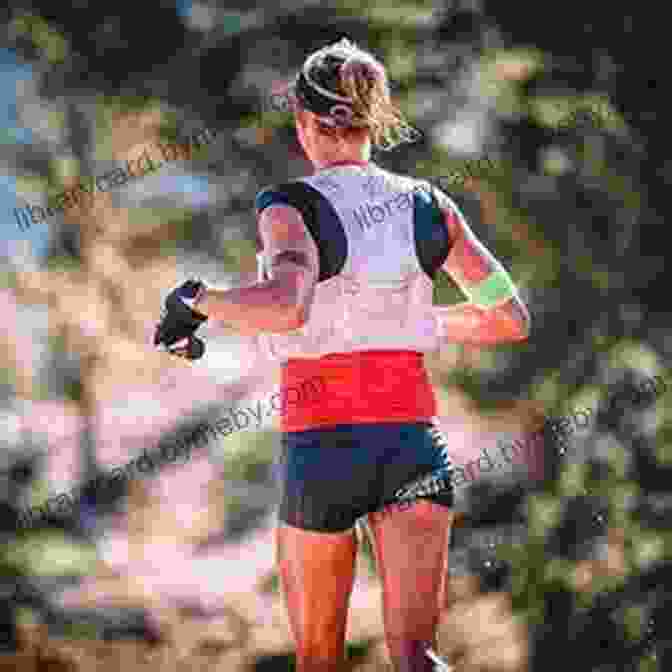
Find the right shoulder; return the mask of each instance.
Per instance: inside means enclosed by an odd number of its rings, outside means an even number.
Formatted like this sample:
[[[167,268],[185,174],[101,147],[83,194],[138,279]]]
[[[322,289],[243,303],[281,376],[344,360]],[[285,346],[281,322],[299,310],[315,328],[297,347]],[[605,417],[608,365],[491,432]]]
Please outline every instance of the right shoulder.
[[[347,239],[336,213],[329,200],[305,178],[263,188],[255,197],[255,207],[258,223],[257,252],[268,246],[276,234],[292,236],[295,241],[302,239],[311,250],[315,247],[318,251],[320,262],[320,281],[326,280],[340,272],[344,266],[347,255]],[[269,211],[269,206],[280,206]]]
[[[300,182],[295,181],[267,187],[261,190],[257,195],[255,201],[255,208],[258,222],[257,241],[257,250],[273,248],[282,243],[309,240],[307,221],[308,217],[307,206],[309,198]],[[280,206],[269,210],[270,206]]]

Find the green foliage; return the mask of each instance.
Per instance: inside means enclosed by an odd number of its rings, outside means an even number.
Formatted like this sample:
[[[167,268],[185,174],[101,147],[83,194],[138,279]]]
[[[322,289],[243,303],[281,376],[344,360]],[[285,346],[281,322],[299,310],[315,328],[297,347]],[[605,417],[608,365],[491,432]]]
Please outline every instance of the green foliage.
[[[80,379],[70,379],[64,382],[64,394],[67,399],[77,402],[81,401],[83,397],[83,387],[82,383]]]
[[[271,431],[255,432],[236,431],[222,438],[219,445],[213,449],[213,453],[230,480],[245,480],[254,482],[267,466],[273,462],[275,454],[275,433]]]
[[[4,387],[9,389],[13,391],[15,385],[17,381],[16,371],[6,366],[1,368],[0,373],[0,390]]]
[[[350,642],[346,644],[346,653],[347,659],[354,662],[356,661],[363,660],[368,654],[371,648],[372,642],[368,641],[362,641],[358,642]]]
[[[578,463],[568,463],[564,468],[560,477],[558,487],[559,493],[565,498],[576,496],[586,491],[586,486],[588,474],[588,469],[586,465]]]
[[[61,271],[65,272],[76,271],[81,268],[81,261],[75,257],[63,255],[50,255],[46,261],[46,268],[50,271]]]
[[[511,579],[511,590],[512,606],[515,612],[519,613],[525,617],[529,625],[539,624],[543,619],[545,599],[550,588],[561,589],[563,584],[554,577],[545,582],[545,550],[543,540],[536,540],[532,538],[525,543],[515,546],[510,546],[497,551],[497,555],[511,563],[512,570]]]
[[[9,543],[5,552],[6,561],[8,565],[21,571],[40,576],[62,576],[77,574],[84,575],[94,569],[97,560],[95,547],[76,543],[67,539],[62,533],[52,531],[28,535]]]
[[[638,672],[660,672],[660,667],[658,666],[655,654],[650,654],[645,657],[641,659],[639,663]]]
[[[171,232],[170,236],[166,235],[161,238],[161,254],[168,256],[175,254],[176,250],[184,243],[192,240],[194,233],[193,223],[194,213],[190,208],[168,207],[137,207],[128,210],[128,217],[130,229],[139,233],[144,232],[152,232],[158,229]]]
[[[531,537],[541,540],[546,537],[551,527],[554,527],[559,522],[561,511],[561,504],[559,500],[550,494],[540,494],[529,497],[527,501],[528,511],[528,532]]]
[[[101,640],[101,630],[99,626],[94,623],[85,621],[74,621],[63,626],[63,637],[72,640]]]
[[[270,593],[275,594],[280,593],[281,588],[280,577],[277,572],[273,572],[268,585],[267,588]]]
[[[254,257],[256,252],[254,243],[247,239],[230,239],[226,241],[222,251],[224,255],[224,263],[226,268],[237,269],[241,267],[241,263],[246,258]]]
[[[49,62],[54,63],[64,63],[69,54],[69,46],[64,36],[49,25],[49,23],[41,17],[37,15],[28,13],[23,13],[14,19],[11,26],[12,30],[18,35],[22,35],[30,39],[33,43],[44,55]]]

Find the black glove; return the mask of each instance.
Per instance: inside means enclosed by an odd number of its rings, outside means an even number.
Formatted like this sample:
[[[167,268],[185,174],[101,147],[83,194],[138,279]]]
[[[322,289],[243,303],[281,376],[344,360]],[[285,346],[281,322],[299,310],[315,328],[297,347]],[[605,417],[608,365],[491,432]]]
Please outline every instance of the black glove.
[[[199,280],[190,279],[170,292],[166,299],[161,321],[157,325],[154,338],[154,346],[162,345],[172,354],[192,360],[200,358],[204,353],[205,349],[204,342],[194,336],[194,332],[207,320],[207,316],[201,314],[191,308],[187,303],[197,298],[206,288],[205,284]]]

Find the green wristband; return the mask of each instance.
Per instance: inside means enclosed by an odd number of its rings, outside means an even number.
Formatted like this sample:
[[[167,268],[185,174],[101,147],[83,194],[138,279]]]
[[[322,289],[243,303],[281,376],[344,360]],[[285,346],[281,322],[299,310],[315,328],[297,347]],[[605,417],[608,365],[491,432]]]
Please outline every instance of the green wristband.
[[[502,271],[495,271],[477,285],[468,288],[465,293],[471,302],[480,307],[486,308],[490,308],[499,304],[515,296],[515,289],[513,284],[507,274]]]

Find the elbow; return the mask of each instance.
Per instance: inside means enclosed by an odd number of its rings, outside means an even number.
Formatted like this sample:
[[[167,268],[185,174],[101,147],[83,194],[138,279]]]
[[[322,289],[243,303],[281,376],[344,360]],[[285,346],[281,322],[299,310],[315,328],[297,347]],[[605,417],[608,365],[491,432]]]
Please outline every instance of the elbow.
[[[293,298],[282,303],[282,307],[278,314],[278,318],[275,331],[279,333],[290,332],[301,328],[307,323],[309,311],[307,306],[297,300]]]
[[[299,287],[294,287],[290,293],[290,297],[286,304],[287,308],[285,314],[287,325],[287,331],[297,330],[304,326],[308,320],[310,309],[310,303],[306,301]]]
[[[529,312],[524,304],[518,303],[516,306],[515,322],[517,330],[517,336],[514,340],[518,342],[528,340],[531,332],[531,318]]]
[[[300,304],[292,304],[287,311],[286,320],[286,327],[285,331],[291,331],[299,329],[305,325],[307,321],[307,312],[306,307]]]
[[[309,308],[302,299],[298,287],[288,283],[280,283],[276,281],[270,284],[273,293],[270,297],[270,302],[272,306],[272,317],[269,325],[268,323],[263,327],[273,333],[285,333],[299,329],[305,325],[308,319]]]
[[[530,326],[529,321],[527,321],[518,324],[518,332],[513,340],[516,342],[520,342],[528,340],[530,335]]]
[[[273,318],[259,327],[263,330],[273,333],[287,333],[301,328],[306,322],[302,309],[294,304],[289,303],[285,304],[277,304],[274,313]]]
[[[528,340],[531,332],[531,319],[528,310],[522,302],[515,300],[508,305],[503,312],[504,322],[501,326],[503,339],[509,342],[520,342]]]

